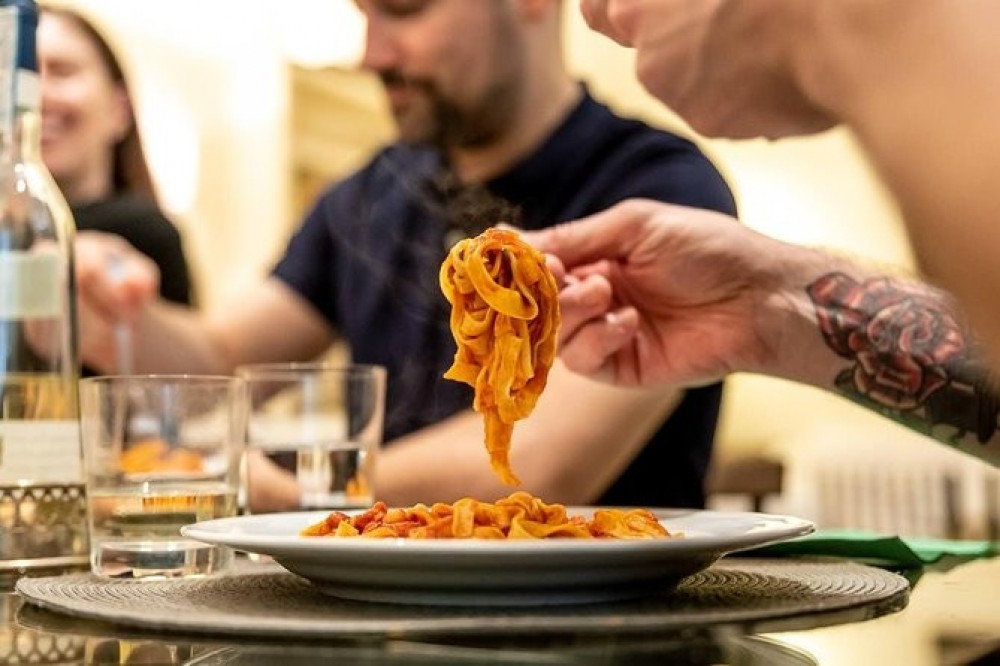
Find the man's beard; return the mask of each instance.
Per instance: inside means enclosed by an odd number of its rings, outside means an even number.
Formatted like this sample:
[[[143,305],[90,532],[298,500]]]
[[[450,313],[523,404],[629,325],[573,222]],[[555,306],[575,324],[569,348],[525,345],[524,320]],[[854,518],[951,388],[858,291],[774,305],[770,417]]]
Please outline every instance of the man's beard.
[[[452,98],[447,98],[432,82],[407,78],[395,71],[380,73],[384,85],[406,85],[416,91],[418,104],[413,104],[404,112],[393,111],[401,140],[407,143],[433,146],[442,150],[458,148],[474,148],[487,146],[499,140],[510,129],[515,107],[516,87],[497,78],[490,87],[473,105],[462,105]]]

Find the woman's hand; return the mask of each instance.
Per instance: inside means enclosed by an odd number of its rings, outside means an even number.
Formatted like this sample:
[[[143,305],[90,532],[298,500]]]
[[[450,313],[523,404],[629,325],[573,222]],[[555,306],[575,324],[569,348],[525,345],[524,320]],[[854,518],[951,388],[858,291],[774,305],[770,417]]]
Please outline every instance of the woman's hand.
[[[81,358],[83,362],[103,372],[118,372],[115,328],[121,326],[135,327],[146,304],[158,298],[159,273],[155,263],[137,251],[119,236],[91,231],[77,233],[75,247],[75,257]]]

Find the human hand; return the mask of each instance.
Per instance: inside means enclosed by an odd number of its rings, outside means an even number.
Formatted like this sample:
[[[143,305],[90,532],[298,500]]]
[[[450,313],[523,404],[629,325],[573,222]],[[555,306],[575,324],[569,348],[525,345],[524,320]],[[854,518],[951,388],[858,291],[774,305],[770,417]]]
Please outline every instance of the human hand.
[[[586,219],[524,235],[533,245],[557,258],[549,263],[563,286],[560,296],[562,317],[560,356],[569,369],[620,385],[643,386],[659,383],[697,385],[712,382],[733,371],[761,368],[774,353],[775,337],[764,332],[777,324],[764,316],[782,276],[775,275],[772,242],[722,214],[642,200],[630,200]]]
[[[247,506],[251,513],[291,511],[300,508],[302,490],[294,474],[283,468],[266,456],[262,451],[250,449],[246,453],[246,475],[253,481],[247,484]]]
[[[785,0],[582,0],[581,11],[591,28],[637,51],[637,77],[647,90],[687,121],[695,130],[707,136],[737,138],[764,136],[772,138],[818,132],[836,124],[825,110],[813,102],[802,88],[794,59],[810,46],[804,36],[812,22],[811,3]]]
[[[134,328],[137,324],[144,306],[158,297],[159,273],[155,264],[118,236],[99,232],[85,231],[76,235],[75,254],[81,358],[84,363],[106,372],[119,371],[116,344],[115,328],[124,325]]]

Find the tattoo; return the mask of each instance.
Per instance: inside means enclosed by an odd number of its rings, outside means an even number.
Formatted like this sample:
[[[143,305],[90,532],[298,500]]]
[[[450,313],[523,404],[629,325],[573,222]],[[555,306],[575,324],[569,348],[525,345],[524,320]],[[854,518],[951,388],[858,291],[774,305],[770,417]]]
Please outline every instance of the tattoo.
[[[845,395],[913,428],[955,444],[971,433],[982,444],[990,440],[997,430],[1000,399],[973,337],[953,302],[947,295],[930,287],[887,277],[874,278],[859,282],[845,274],[837,272],[824,275],[806,287],[815,309],[821,332],[827,346],[851,363],[835,379],[836,386]],[[949,425],[956,430],[945,438],[935,426]]]

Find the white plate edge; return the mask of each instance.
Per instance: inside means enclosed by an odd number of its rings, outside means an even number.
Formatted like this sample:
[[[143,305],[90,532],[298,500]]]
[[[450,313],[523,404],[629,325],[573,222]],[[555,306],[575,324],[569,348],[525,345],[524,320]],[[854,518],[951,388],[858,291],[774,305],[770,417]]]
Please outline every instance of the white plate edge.
[[[268,555],[275,550],[295,550],[304,553],[329,552],[368,552],[379,554],[395,552],[455,554],[466,553],[512,554],[537,553],[559,554],[608,550],[621,551],[666,551],[688,552],[712,549],[729,553],[803,536],[815,532],[815,523],[806,519],[785,515],[748,512],[724,512],[708,510],[692,510],[683,514],[690,517],[707,516],[719,519],[757,520],[768,523],[765,529],[732,534],[686,535],[676,538],[654,539],[548,539],[508,541],[463,539],[459,540],[357,539],[339,539],[335,541],[327,537],[305,537],[297,535],[272,535],[212,530],[215,525],[279,519],[292,520],[309,517],[309,522],[302,522],[303,527],[328,515],[329,511],[296,512],[284,514],[261,514],[209,520],[182,527],[181,532],[187,538]],[[592,510],[596,507],[570,507],[570,510]],[[655,513],[677,513],[673,509]]]

